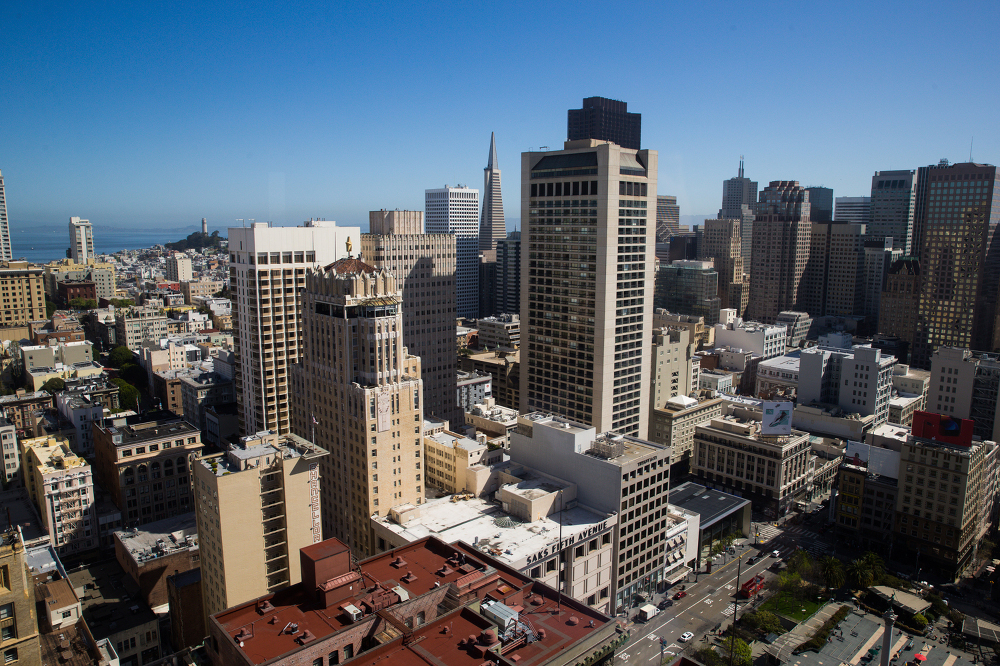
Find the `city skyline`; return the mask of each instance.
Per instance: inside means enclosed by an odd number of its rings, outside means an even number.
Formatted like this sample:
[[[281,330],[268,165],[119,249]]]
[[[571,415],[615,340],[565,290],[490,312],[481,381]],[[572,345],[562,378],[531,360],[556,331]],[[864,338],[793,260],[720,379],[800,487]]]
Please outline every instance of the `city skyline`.
[[[12,230],[39,224],[56,224],[75,214],[101,225],[185,226],[206,218],[224,227],[243,217],[289,226],[316,216],[363,227],[369,210],[384,207],[419,210],[422,190],[449,184],[478,184],[485,135],[496,131],[498,152],[509,156],[540,148],[560,149],[566,133],[566,112],[594,94],[627,102],[630,110],[644,115],[643,147],[661,151],[660,193],[676,195],[683,215],[713,217],[718,208],[718,182],[735,175],[740,154],[745,156],[746,175],[761,184],[779,179],[832,187],[836,196],[867,196],[875,171],[919,168],[945,157],[956,163],[972,160],[995,164],[1000,153],[1000,130],[974,105],[952,103],[973,88],[984,109],[997,97],[989,68],[967,67],[948,49],[927,49],[925,44],[985,40],[1000,8],[983,4],[972,21],[966,12],[931,16],[928,6],[901,4],[892,13],[894,30],[820,8],[798,8],[786,29],[776,29],[768,12],[738,11],[721,17],[699,6],[654,8],[648,24],[671,37],[661,60],[628,65],[659,84],[638,89],[625,85],[619,61],[599,60],[557,79],[526,113],[521,100],[540,60],[593,38],[620,19],[561,6],[499,12],[491,8],[433,14],[400,4],[352,14],[338,7],[257,7],[236,18],[218,4],[53,12],[23,6],[9,23],[3,60],[8,72],[6,143],[0,162],[5,177]],[[730,92],[718,84],[737,60],[745,71],[762,73],[780,67],[784,78],[798,80],[796,96],[767,96],[737,112],[721,102]],[[532,47],[534,58],[500,58],[493,76],[463,82],[462,95],[439,92],[434,78],[455,79],[487,42],[499,55]],[[909,64],[887,79],[869,76],[871,64],[905,56]],[[357,154],[386,155],[377,180],[355,167]],[[520,221],[517,201],[508,198],[504,210],[511,228]],[[556,17],[567,29],[555,37],[546,29]],[[396,201],[386,201],[384,183],[392,183]],[[685,66],[664,71],[661,62],[683,62]],[[796,143],[773,140],[794,131]],[[891,133],[877,119],[894,117]],[[808,47],[809,59],[788,56]],[[762,31],[771,36],[764,42],[749,39]],[[521,187],[512,173],[507,188]],[[369,39],[377,31],[394,39]]]

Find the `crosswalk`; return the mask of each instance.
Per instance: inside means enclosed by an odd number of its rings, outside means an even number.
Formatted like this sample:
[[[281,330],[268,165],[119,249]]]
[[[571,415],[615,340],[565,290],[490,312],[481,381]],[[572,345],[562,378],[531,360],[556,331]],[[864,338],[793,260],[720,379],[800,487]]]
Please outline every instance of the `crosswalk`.
[[[799,526],[794,526],[783,530],[783,534],[798,536],[804,538],[815,538],[819,537],[819,533]]]
[[[759,543],[765,543],[779,536],[784,535],[794,536],[805,539],[815,539],[819,537],[819,533],[800,526],[794,526],[786,528],[779,528],[770,523],[754,523],[752,527],[751,537],[755,537]]]

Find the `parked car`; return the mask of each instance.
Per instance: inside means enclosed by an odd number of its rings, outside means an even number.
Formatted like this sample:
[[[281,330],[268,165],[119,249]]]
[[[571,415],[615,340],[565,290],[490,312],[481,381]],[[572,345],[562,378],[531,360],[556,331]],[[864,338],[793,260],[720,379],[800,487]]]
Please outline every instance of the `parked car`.
[[[673,600],[668,599],[661,601],[658,605],[659,609],[662,610],[667,608],[673,605],[674,604]]]
[[[685,632],[680,636],[679,641],[682,642],[687,642],[691,640],[694,636],[692,632]]]
[[[781,554],[779,550],[774,550],[773,552],[772,550],[771,556],[775,558],[780,558],[781,556]]]
[[[754,564],[758,559],[758,558],[754,556],[750,556],[747,560],[746,564],[749,566],[750,565]]]
[[[688,595],[685,591],[678,591],[673,597],[674,600],[678,600],[682,599]]]

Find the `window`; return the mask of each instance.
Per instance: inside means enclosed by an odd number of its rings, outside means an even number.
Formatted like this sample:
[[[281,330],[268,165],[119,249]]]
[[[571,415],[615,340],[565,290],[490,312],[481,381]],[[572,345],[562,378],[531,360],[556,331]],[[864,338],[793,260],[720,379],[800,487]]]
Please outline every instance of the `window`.
[[[11,648],[4,651],[4,664],[16,662],[18,659],[18,653],[16,648]]]
[[[330,652],[328,656],[328,666],[334,666],[335,664],[339,664],[339,650],[335,650]]]

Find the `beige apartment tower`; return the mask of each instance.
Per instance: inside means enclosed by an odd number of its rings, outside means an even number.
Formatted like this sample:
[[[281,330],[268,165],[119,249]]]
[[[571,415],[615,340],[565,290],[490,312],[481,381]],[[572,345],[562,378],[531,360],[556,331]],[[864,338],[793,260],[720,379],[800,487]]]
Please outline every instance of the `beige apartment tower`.
[[[521,179],[522,243],[521,286],[522,351],[527,368],[521,374],[521,411],[555,413],[595,427],[598,432],[614,431],[643,438],[647,433],[651,363],[651,341],[648,332],[652,328],[657,164],[657,151],[627,149],[605,141],[587,139],[567,142],[561,151],[523,153]]]
[[[94,549],[99,546],[97,516],[95,508],[94,485],[91,467],[86,460],[74,453],[65,439],[44,437],[21,441],[22,467],[26,486],[54,546],[60,555],[68,555]]]
[[[455,338],[456,238],[451,234],[424,234],[424,214],[418,211],[370,211],[370,233],[361,235],[362,260],[376,268],[385,268],[396,278],[398,288],[402,291],[403,343],[413,354],[420,357],[426,399],[423,413],[460,424],[464,418],[458,408],[455,398],[457,391],[457,360],[454,351]]]
[[[29,266],[28,261],[10,261],[0,263],[0,283],[3,287],[4,294],[2,308],[0,308],[0,327],[26,326],[28,322],[46,319],[45,298],[43,280],[43,269],[38,266]],[[27,335],[20,335],[18,339]]]
[[[420,358],[410,355],[403,343],[403,320],[401,294],[396,278],[386,269],[378,269],[356,258],[347,258],[308,274],[302,295],[303,351],[300,363],[292,369],[292,385],[296,397],[293,421],[295,432],[306,433],[332,455],[321,459],[323,535],[343,540],[361,558],[376,551],[370,518],[403,503],[420,504],[423,500],[422,460],[423,388],[420,378]]]
[[[196,491],[195,509],[201,555],[203,605],[206,617],[225,609],[301,581],[299,550],[322,540],[319,461],[327,456],[326,451],[297,436],[263,432],[243,438],[224,453],[198,458],[193,466]]]
[[[298,227],[273,227],[265,223],[253,223],[249,227],[229,228],[230,286],[233,301],[232,324],[236,362],[234,381],[241,433],[248,434],[266,430],[282,433],[290,432],[288,369],[299,360],[302,333],[300,293],[308,270],[326,265],[349,254],[351,244],[360,242],[360,229],[356,227],[337,227],[333,221],[310,220]]]

